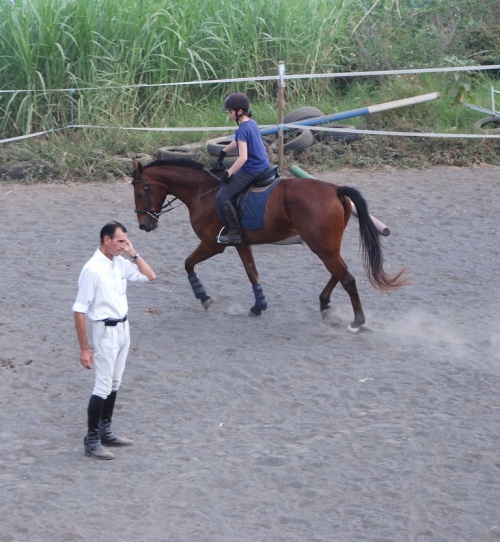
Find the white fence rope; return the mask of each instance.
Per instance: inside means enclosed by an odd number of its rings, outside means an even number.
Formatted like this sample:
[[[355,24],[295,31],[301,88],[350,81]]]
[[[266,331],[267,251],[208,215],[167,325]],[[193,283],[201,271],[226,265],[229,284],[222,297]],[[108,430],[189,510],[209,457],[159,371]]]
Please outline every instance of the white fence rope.
[[[281,126],[285,126],[289,128],[302,129],[306,128],[315,131],[340,133],[355,134],[377,135],[392,136],[414,137],[429,138],[467,138],[478,139],[491,138],[495,139],[500,138],[500,134],[461,134],[439,133],[415,132],[382,131],[345,128],[322,128],[315,126],[308,126],[292,124],[279,125]]]
[[[13,137],[14,138],[2,139],[0,140],[0,144],[22,140],[37,137],[54,132],[65,130],[69,128],[71,128],[71,126],[65,126],[67,127],[58,128],[34,133],[21,136]]]
[[[500,138],[500,134],[461,134],[439,133],[415,132],[382,131],[372,130],[366,130],[354,128],[332,128],[294,124],[278,124],[274,125],[260,125],[261,128],[273,127],[277,128],[308,129],[313,131],[354,134],[397,136],[419,137],[438,138],[472,138],[478,139],[491,138],[495,139]],[[225,131],[234,132],[234,126],[218,127],[205,127],[149,128],[119,127],[98,126],[90,125],[75,125],[67,128],[114,129],[133,131],[177,132],[195,132],[218,131]]]
[[[7,90],[0,90],[0,93],[36,93],[63,92],[69,93],[89,91],[112,90],[139,88],[186,86],[210,84],[233,83],[246,82],[286,80],[327,78],[338,78],[368,76],[394,75],[413,74],[473,71],[500,70],[500,65],[484,66],[452,67],[393,70],[352,72],[330,72],[318,74],[297,74],[293,75],[281,74],[270,76],[209,80],[201,80],[185,82],[164,83],[150,84],[140,84],[111,86],[37,90],[29,89]]]
[[[283,127],[297,129],[308,129],[314,131],[323,132],[374,135],[400,137],[441,138],[460,139],[458,138],[477,139],[496,139],[500,138],[500,134],[462,134],[440,133],[416,132],[383,131],[373,130],[331,128],[315,126],[309,126],[290,124],[265,125],[260,127],[274,127],[278,128]],[[0,144],[18,141],[68,129],[100,129],[132,131],[176,132],[211,132],[215,131],[234,132],[234,126],[218,127],[205,127],[147,128],[127,127],[88,125],[72,125],[64,127],[6,139],[0,139]]]
[[[281,72],[274,76],[210,80],[169,83],[128,85],[97,87],[87,87],[66,89],[34,90],[0,90],[0,94],[11,93],[33,93],[66,92],[72,94],[76,92],[126,89],[130,88],[161,87],[247,82],[329,78],[340,78],[366,76],[415,74],[474,71],[500,70],[500,64],[490,66],[476,66],[432,68],[401,70],[393,70],[337,73],[339,72],[316,74],[303,74],[287,75]],[[77,128],[84,129],[109,129],[133,131],[172,132],[195,132],[234,131],[234,126],[228,127],[208,127],[144,128],[90,125],[71,125],[63,127],[0,140],[0,144],[36,137],[58,131]],[[500,135],[494,134],[451,134],[400,132],[365,130],[355,130],[349,129],[349,133],[372,135],[443,138],[466,138],[479,139],[490,138],[497,139]],[[339,129],[307,126],[307,128],[317,131],[342,131]],[[304,128],[304,125],[276,124],[269,127]]]

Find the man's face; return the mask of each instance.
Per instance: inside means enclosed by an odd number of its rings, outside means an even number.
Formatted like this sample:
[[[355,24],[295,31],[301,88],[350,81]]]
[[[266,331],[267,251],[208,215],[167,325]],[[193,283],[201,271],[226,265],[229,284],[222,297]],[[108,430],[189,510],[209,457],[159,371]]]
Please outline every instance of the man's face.
[[[127,233],[123,232],[120,228],[117,228],[113,237],[105,236],[104,241],[103,252],[107,257],[112,258],[121,254],[125,247],[128,241]]]

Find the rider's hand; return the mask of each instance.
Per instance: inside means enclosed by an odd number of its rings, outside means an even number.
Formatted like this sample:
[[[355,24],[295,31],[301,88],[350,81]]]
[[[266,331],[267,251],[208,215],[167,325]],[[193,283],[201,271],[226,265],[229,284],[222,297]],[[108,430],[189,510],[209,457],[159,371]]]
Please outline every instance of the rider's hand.
[[[228,171],[226,169],[221,178],[221,182],[225,184],[228,184],[230,181],[230,177]]]
[[[223,150],[221,150],[219,154],[219,156],[216,165],[217,168],[224,169],[224,165],[223,161],[226,155],[226,152]]]

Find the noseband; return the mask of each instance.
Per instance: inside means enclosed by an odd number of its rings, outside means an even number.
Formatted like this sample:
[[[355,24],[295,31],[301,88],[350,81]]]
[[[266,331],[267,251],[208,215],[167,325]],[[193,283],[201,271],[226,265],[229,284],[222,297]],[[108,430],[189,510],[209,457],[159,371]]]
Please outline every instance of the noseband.
[[[139,179],[132,179],[132,185],[134,186],[142,183],[144,192],[146,196],[147,204],[147,209],[144,210],[135,208],[135,214],[144,213],[146,214],[158,222],[161,215],[173,209],[171,205],[179,198],[175,197],[170,200],[166,201],[164,205],[162,206],[158,198],[151,190],[145,179],[143,177]],[[159,212],[154,211],[154,204],[152,200],[159,204],[161,208]]]

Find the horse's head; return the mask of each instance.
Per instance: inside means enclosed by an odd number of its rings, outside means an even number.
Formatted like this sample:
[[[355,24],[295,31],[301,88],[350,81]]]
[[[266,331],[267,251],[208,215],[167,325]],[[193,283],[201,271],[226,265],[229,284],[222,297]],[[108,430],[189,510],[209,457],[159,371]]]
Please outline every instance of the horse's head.
[[[138,161],[134,159],[133,162],[134,169],[132,177],[132,184],[134,188],[135,208],[137,215],[140,229],[149,232],[157,228],[159,218],[162,213],[162,206],[166,196],[166,191],[156,183],[147,177],[147,169]]]

